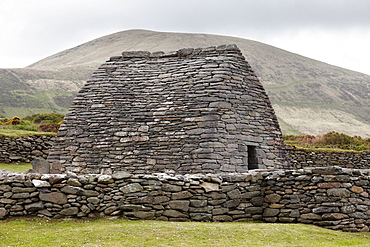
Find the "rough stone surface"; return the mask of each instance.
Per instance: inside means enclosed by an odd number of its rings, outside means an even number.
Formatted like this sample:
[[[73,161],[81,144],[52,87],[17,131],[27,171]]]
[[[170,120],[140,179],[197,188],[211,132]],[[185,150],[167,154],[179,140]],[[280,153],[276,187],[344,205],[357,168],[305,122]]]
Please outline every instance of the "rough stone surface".
[[[98,182],[100,183],[107,184],[113,182],[112,176],[108,175],[101,175],[100,177],[99,175]]]
[[[44,204],[41,202],[36,202],[38,203],[29,204],[25,206],[25,209],[29,211],[40,211],[44,209]]]
[[[4,208],[0,208],[0,219],[2,219],[6,218],[7,214],[8,216],[8,211]]]
[[[37,188],[47,187],[51,187],[50,183],[46,181],[35,179],[33,181],[32,179],[32,184]]]
[[[288,168],[283,141],[277,119],[264,89],[239,49],[234,45],[182,50],[165,54],[145,52],[124,52],[120,58],[115,57],[100,66],[76,96],[64,120],[48,158],[52,168],[61,166],[62,172],[71,172],[79,174],[110,174],[120,171],[135,173],[145,173],[175,171],[182,174],[201,173],[243,172],[259,168]]]
[[[50,202],[58,204],[63,204],[67,203],[67,196],[65,194],[56,192],[53,192],[49,193],[40,193],[40,195],[39,196],[41,201]]]
[[[45,174],[49,174],[50,172],[50,165],[47,161],[42,158],[36,158],[31,162],[33,169],[32,167],[32,172],[36,173]]]
[[[79,208],[75,207],[69,207],[71,208],[67,208],[60,211],[60,214],[68,216],[77,215],[78,211],[79,213]]]
[[[138,192],[143,190],[143,187],[138,183],[132,183],[134,184],[130,184],[125,186],[120,189],[120,191],[124,193],[124,194]]]

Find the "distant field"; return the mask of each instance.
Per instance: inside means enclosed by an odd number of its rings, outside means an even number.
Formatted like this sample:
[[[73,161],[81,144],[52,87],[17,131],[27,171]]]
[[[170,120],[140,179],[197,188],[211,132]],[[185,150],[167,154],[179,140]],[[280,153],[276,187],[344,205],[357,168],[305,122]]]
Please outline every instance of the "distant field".
[[[140,221],[112,220],[102,219],[94,221],[72,220],[65,221],[59,220],[31,219],[16,219],[1,222],[0,237],[1,246],[88,246],[107,246],[111,247],[118,246],[265,246],[315,246],[319,247],[326,246],[370,246],[370,233],[351,233],[329,230],[310,225],[296,224],[277,224],[240,222],[236,223],[173,222],[157,221]]]
[[[18,172],[25,172],[33,167],[32,166],[30,163],[28,163],[12,164],[8,164],[0,163],[0,169],[9,171]]]
[[[370,129],[368,123],[360,121],[350,114],[341,110],[335,109],[328,109],[324,107],[304,106],[294,105],[274,104],[273,106],[276,113],[279,117],[279,123],[283,134],[288,135],[292,134],[295,135],[300,135],[304,133],[308,133],[311,135],[321,135],[334,130],[338,132],[353,136],[356,135],[369,138],[370,136]],[[307,124],[308,121],[311,124]]]

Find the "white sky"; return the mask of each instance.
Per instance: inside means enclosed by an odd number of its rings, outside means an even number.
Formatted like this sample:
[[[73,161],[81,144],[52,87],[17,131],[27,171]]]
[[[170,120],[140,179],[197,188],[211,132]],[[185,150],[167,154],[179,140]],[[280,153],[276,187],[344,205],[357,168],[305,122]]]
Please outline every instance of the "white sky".
[[[0,0],[0,68],[24,67],[48,56],[99,37],[120,31],[131,29],[145,29],[158,31],[205,33],[234,36],[259,41],[305,56],[345,68],[365,73],[370,75],[370,0]]]

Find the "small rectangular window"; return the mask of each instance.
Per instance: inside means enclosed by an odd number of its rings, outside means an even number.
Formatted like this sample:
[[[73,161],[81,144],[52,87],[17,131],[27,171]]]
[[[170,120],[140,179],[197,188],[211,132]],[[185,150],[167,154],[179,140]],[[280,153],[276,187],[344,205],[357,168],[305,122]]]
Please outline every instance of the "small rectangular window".
[[[248,159],[248,170],[257,169],[258,169],[258,161],[257,157],[256,146],[247,145]]]

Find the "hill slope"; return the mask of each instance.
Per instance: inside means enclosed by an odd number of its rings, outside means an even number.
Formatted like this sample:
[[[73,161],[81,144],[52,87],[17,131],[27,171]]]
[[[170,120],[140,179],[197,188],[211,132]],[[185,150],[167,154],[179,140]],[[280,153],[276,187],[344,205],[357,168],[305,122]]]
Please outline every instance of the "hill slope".
[[[35,112],[44,112],[48,111],[65,112],[74,94],[92,72],[96,68],[110,57],[118,55],[123,51],[135,50],[164,51],[171,51],[186,47],[204,47],[225,44],[237,44],[265,87],[281,122],[281,127],[285,133],[321,134],[333,130],[353,135],[370,136],[370,75],[360,73],[337,67],[282,50],[262,43],[244,39],[232,37],[203,34],[169,33],[140,30],[128,30],[99,38],[48,57],[23,69],[16,69],[0,70],[0,95],[10,89],[3,88],[3,78],[6,78],[7,85],[11,85],[9,97],[4,100],[0,96],[0,113],[10,117],[15,114],[23,115]]]

